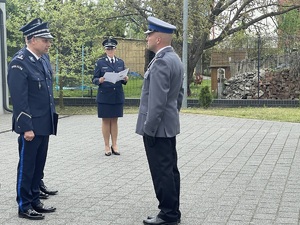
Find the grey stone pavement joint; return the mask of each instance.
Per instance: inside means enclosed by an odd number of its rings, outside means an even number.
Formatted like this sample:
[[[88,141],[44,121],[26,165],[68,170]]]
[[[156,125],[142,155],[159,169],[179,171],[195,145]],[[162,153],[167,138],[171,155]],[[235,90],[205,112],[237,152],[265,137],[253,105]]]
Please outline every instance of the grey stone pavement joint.
[[[177,145],[181,178],[181,197],[182,225],[245,225],[266,225],[270,224],[299,225],[300,203],[300,123],[279,122],[188,114],[181,113],[181,134],[177,136]],[[0,115],[0,224],[55,224],[140,225],[148,215],[157,215],[158,209],[141,137],[135,134],[136,114],[125,114],[119,121],[119,136],[118,140],[121,156],[105,157],[103,140],[101,132],[101,120],[95,115],[81,115],[62,117],[59,121],[58,136],[51,136],[49,150],[45,170],[45,181],[47,186],[57,188],[60,193],[45,200],[45,204],[57,207],[57,212],[46,215],[45,220],[37,222],[18,218],[16,200],[16,171],[18,159],[17,135],[10,131],[11,114]]]

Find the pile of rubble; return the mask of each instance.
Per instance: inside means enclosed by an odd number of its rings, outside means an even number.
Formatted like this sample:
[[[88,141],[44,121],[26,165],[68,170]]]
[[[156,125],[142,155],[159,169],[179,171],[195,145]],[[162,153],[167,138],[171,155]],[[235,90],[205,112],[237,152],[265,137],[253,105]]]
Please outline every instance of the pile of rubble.
[[[288,69],[284,69],[279,71],[272,71],[264,70],[260,71],[259,76],[259,85],[258,82],[258,72],[248,72],[234,76],[229,79],[224,81],[224,88],[222,92],[222,99],[257,99],[258,97],[261,99],[299,99],[300,95],[300,75],[291,75]]]

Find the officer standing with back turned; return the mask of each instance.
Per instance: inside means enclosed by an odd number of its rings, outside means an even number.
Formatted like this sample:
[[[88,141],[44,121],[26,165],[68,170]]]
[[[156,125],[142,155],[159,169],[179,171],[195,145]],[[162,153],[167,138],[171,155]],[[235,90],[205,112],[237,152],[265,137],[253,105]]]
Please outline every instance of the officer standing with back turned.
[[[17,193],[18,213],[19,217],[36,220],[45,218],[42,213],[47,213],[54,212],[57,208],[45,206],[40,200],[40,190],[39,185],[42,177],[48,150],[49,136],[52,134],[56,135],[58,116],[55,109],[52,86],[52,76],[42,55],[48,53],[53,37],[49,31],[48,23],[44,22],[23,30],[27,46],[23,53],[17,55],[13,58],[8,67],[8,84],[13,107],[13,130],[19,134],[18,140],[19,148],[19,161],[17,171]]]

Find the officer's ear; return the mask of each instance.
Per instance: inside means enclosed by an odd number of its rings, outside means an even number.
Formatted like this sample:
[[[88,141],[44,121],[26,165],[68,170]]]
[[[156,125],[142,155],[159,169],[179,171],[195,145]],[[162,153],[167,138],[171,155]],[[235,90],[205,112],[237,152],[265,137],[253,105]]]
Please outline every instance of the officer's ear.
[[[27,39],[26,44],[29,44],[36,41],[35,38],[36,40],[35,36],[29,36],[31,37],[26,36],[26,41]]]

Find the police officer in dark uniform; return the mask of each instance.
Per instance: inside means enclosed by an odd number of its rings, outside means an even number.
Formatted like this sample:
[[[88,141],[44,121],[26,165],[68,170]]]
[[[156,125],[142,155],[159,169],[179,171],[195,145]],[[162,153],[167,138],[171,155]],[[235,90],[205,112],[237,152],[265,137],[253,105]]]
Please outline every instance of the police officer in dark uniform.
[[[53,195],[57,194],[58,191],[56,190],[52,190],[48,189],[46,185],[44,183],[43,179],[44,173],[40,182],[40,198],[43,199],[48,199],[49,197],[49,195]],[[32,21],[25,25],[20,28],[19,31],[23,32],[28,30],[42,23],[42,19],[38,18],[36,18],[32,20]],[[47,66],[47,70],[51,73],[51,77],[53,75],[53,71],[51,66],[50,59],[48,54],[45,54],[42,56]],[[22,55],[24,52],[26,48],[26,45],[16,53],[15,54],[13,58],[18,55]],[[25,43],[26,41],[26,36],[25,38]]]
[[[98,117],[102,119],[102,133],[104,138],[105,146],[105,155],[109,156],[112,154],[116,155],[120,155],[117,143],[118,127],[118,117],[123,117],[123,108],[125,99],[122,84],[126,84],[129,76],[125,76],[124,80],[117,81],[115,84],[111,82],[105,81],[104,74],[107,72],[119,72],[125,70],[125,65],[123,60],[115,56],[116,47],[118,43],[116,39],[110,38],[104,40],[102,44],[105,48],[106,56],[101,58],[97,60],[95,67],[94,75],[92,81],[96,85],[98,85],[97,101],[98,105]],[[111,137],[112,145],[109,144],[110,139]]]
[[[55,212],[56,208],[45,206],[40,200],[40,190],[39,185],[42,177],[47,155],[49,139],[49,135],[54,134],[56,136],[58,116],[55,109],[52,87],[52,76],[51,71],[47,68],[47,64],[42,56],[48,53],[53,37],[49,31],[48,23],[40,23],[23,31],[24,36],[26,36],[26,42],[27,46],[22,53],[15,56],[10,63],[8,67],[8,85],[11,97],[13,108],[13,130],[19,134],[18,140],[19,148],[19,160],[17,172],[17,193],[18,213],[19,217],[30,219],[44,219],[43,213]]]

